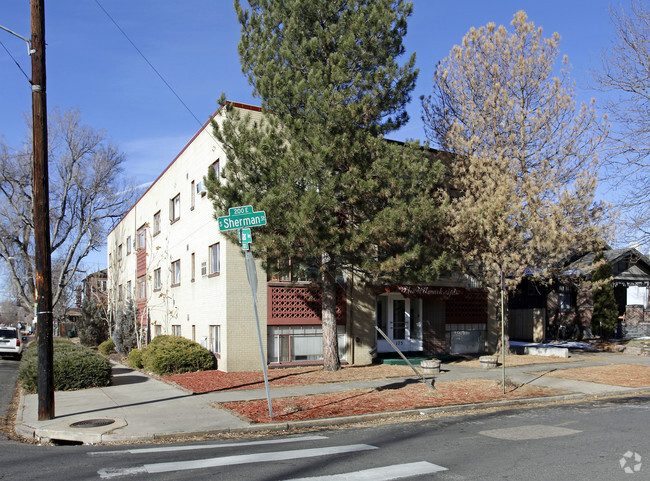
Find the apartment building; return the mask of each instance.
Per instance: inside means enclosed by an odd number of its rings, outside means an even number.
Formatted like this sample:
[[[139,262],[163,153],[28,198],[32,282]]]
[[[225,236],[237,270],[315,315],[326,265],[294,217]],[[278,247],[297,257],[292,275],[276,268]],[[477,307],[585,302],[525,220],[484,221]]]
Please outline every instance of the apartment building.
[[[227,372],[260,369],[259,349],[251,296],[241,246],[230,242],[220,232],[202,180],[210,168],[219,172],[226,162],[225,153],[212,134],[210,122],[203,126],[108,236],[108,286],[111,306],[125,305],[130,299],[136,304],[138,324],[153,337],[162,334],[179,335],[200,343],[214,353],[218,360],[218,368]],[[349,274],[337,294],[337,320],[340,358],[350,364],[369,364],[377,353],[392,352],[392,345],[376,333],[375,326],[380,327],[395,344],[405,351],[435,354],[442,352],[482,352],[494,343],[487,326],[488,294],[462,276],[452,276],[429,286],[396,285],[367,287]],[[312,362],[322,360],[322,335],[319,289],[297,264],[282,274],[267,273],[257,259],[259,281],[257,303],[265,353],[270,364]],[[233,104],[255,116],[262,115],[259,108],[241,104]]]

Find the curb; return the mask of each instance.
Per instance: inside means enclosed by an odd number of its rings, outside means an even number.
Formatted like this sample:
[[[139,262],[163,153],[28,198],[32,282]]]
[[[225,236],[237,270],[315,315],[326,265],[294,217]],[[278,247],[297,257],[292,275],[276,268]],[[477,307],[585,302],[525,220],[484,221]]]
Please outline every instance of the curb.
[[[251,423],[248,427],[230,428],[217,431],[198,431],[178,433],[151,433],[140,435],[121,435],[115,432],[97,433],[87,433],[89,437],[80,436],[78,432],[72,433],[56,430],[38,429],[22,424],[22,413],[16,416],[15,432],[25,439],[40,439],[46,441],[69,441],[90,444],[134,443],[152,441],[158,441],[206,436],[215,436],[223,434],[244,434],[265,432],[278,433],[296,430],[350,425],[382,419],[397,419],[403,417],[463,413],[485,409],[514,408],[523,405],[532,405],[536,407],[553,403],[571,402],[591,399],[596,400],[635,396],[650,392],[650,387],[643,388],[630,388],[630,391],[611,391],[594,394],[579,393],[562,395],[493,401],[478,403],[443,406],[365,414],[308,420],[273,423]]]

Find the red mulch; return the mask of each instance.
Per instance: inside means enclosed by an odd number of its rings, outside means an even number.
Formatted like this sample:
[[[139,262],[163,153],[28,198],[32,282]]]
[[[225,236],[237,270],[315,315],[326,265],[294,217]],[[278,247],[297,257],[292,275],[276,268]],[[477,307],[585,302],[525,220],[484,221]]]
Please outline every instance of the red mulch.
[[[413,371],[408,366],[383,365],[374,365],[372,366],[347,366],[338,371],[325,371],[319,366],[272,369],[268,370],[269,383],[271,387],[303,385],[339,382],[350,382],[371,379],[384,379],[396,377],[414,377]],[[247,389],[264,389],[264,383],[262,371],[248,372],[238,372],[204,371],[191,373],[163,376],[164,380],[170,381],[196,393],[203,393],[215,391]]]
[[[315,419],[411,409],[474,403],[506,399],[515,399],[555,395],[563,393],[553,389],[526,385],[517,387],[508,386],[504,395],[500,382],[480,379],[440,382],[435,384],[435,391],[421,383],[407,385],[393,389],[366,389],[350,390],[328,394],[276,399],[272,400],[274,418],[269,417],[267,400],[232,402],[220,404],[225,408],[258,423]]]

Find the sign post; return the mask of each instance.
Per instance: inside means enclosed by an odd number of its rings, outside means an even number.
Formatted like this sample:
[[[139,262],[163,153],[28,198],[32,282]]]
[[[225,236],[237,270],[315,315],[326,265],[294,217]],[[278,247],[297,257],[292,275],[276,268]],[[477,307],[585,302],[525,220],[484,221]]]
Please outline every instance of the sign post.
[[[252,206],[242,206],[229,209],[229,216],[218,217],[218,222],[220,231],[224,231],[237,229],[239,241],[245,253],[245,263],[248,281],[250,285],[257,331],[266,392],[269,413],[269,417],[273,418],[272,406],[268,381],[268,377],[266,363],[266,357],[264,352],[258,314],[257,303],[257,293],[258,281],[256,267],[253,255],[249,250],[249,246],[252,241],[252,235],[250,227],[266,225],[266,215],[264,211],[254,212]]]

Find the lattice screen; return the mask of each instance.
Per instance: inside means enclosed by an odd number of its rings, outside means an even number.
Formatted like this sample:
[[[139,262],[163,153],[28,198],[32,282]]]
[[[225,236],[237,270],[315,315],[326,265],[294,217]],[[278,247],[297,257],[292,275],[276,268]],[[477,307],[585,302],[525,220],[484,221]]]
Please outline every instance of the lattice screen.
[[[469,291],[463,296],[458,298],[454,297],[446,300],[446,324],[452,324],[487,323],[488,305],[487,292],[476,291],[476,292]]]
[[[267,321],[269,325],[276,324],[321,324],[321,291],[320,287],[300,286],[269,286],[269,317]],[[336,312],[337,324],[345,324],[346,314],[346,300],[344,290],[337,286],[336,299]]]

